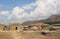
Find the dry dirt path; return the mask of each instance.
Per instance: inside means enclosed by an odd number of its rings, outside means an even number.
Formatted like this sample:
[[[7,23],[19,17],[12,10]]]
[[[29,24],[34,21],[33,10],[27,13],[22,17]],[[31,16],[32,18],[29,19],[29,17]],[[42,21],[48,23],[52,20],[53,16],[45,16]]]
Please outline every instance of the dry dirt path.
[[[55,34],[50,36],[41,35],[40,32],[25,32],[13,31],[1,31],[0,34],[0,39],[60,39],[60,30],[57,30]]]
[[[11,36],[15,39],[23,39],[22,36],[21,32],[22,34],[22,32],[17,31],[13,31],[11,34]]]

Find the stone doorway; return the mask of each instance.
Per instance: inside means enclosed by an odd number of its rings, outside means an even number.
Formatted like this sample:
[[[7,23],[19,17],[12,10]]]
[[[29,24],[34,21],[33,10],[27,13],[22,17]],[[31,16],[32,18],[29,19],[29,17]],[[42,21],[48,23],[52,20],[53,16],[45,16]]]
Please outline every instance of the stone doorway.
[[[17,28],[16,26],[15,30],[19,29]]]

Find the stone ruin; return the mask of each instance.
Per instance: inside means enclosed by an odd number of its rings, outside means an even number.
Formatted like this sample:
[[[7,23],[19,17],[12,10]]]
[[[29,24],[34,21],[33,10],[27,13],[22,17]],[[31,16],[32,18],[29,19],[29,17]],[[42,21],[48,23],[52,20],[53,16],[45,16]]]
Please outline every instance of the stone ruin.
[[[55,30],[50,26],[52,25],[41,23],[34,23],[27,26],[24,26],[19,23],[14,23],[12,24],[8,24],[6,27],[4,24],[0,24],[0,31],[37,31],[44,34],[51,34],[56,32],[51,30]]]
[[[8,26],[3,25],[5,24],[0,24],[0,30],[12,30],[10,31],[17,30],[22,30],[22,25],[18,23],[14,23],[12,24],[8,24]]]
[[[2,24],[0,24],[0,30],[24,30],[22,31],[26,30],[30,31],[28,30],[33,31],[39,31],[44,29],[45,31],[45,29],[48,30],[49,30],[48,27],[49,25],[48,24],[40,23],[34,23],[27,26],[24,26],[19,23],[12,23],[14,24],[9,24],[6,26]]]
[[[0,30],[6,30],[6,26],[2,24],[0,24]]]
[[[30,31],[28,30],[33,31],[31,30],[36,31],[47,30],[49,30],[49,25],[48,24],[40,23],[34,23],[27,26],[24,26],[24,29],[22,30],[27,30]]]

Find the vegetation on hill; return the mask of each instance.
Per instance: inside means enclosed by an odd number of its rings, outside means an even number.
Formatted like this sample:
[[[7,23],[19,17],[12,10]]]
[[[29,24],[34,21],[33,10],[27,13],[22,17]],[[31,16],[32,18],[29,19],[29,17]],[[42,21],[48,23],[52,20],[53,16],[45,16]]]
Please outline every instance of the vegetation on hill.
[[[32,23],[37,23],[42,22],[48,24],[56,24],[60,23],[60,14],[58,14],[50,16],[48,19],[39,20],[33,21],[27,21],[22,24],[24,25],[28,25]]]
[[[48,21],[43,21],[43,23],[48,24],[59,24],[60,22],[60,21],[52,21],[46,20]]]

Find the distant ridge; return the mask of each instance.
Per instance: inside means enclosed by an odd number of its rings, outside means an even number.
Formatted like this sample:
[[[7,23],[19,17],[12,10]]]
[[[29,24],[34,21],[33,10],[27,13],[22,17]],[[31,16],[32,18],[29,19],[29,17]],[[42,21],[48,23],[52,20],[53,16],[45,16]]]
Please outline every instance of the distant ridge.
[[[53,15],[48,18],[48,20],[55,21],[60,21],[60,14],[56,14],[58,15]]]
[[[49,18],[41,20],[31,21],[27,21],[22,24],[23,25],[28,25],[34,23],[40,23],[38,22],[49,23],[47,24],[52,23],[50,24],[55,23],[60,23],[60,14],[54,14],[56,15],[51,15]]]

